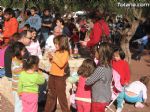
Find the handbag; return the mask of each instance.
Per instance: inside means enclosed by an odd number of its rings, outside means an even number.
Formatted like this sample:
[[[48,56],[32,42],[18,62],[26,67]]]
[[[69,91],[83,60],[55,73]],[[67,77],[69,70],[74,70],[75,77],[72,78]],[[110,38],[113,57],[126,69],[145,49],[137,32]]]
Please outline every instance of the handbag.
[[[103,25],[100,23],[101,28],[102,30],[101,41],[98,43],[108,42],[106,43],[111,43],[111,39],[107,36],[106,35],[104,31]]]

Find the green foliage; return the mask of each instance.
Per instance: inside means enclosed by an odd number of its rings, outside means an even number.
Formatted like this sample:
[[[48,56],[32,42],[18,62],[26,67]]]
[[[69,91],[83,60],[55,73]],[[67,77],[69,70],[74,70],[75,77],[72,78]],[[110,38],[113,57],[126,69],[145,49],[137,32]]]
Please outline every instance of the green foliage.
[[[123,3],[149,3],[150,5],[150,0],[29,0],[28,5],[28,7],[34,6],[38,6],[41,8],[39,9],[49,8],[53,10],[54,11],[58,11],[62,13],[67,12],[75,11],[80,10],[91,10],[95,8],[103,9],[109,12],[115,12],[121,14],[125,12],[125,11],[129,11],[130,14],[131,12],[131,10],[129,10],[133,8],[119,7],[117,6],[118,2]],[[0,4],[3,6],[8,7],[23,8],[24,6],[23,0],[0,0]],[[145,10],[143,11],[149,12],[148,9],[150,9],[150,6],[146,8],[142,8]],[[13,3],[10,2],[13,1]]]

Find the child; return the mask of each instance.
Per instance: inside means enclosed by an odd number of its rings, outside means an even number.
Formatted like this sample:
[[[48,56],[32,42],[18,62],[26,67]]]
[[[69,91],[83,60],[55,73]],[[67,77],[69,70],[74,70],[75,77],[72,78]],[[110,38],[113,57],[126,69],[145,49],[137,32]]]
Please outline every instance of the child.
[[[146,105],[147,95],[147,88],[150,78],[149,76],[142,76],[139,81],[135,81],[128,85],[123,92],[124,94],[122,98],[122,103],[123,101],[124,100],[130,103],[135,103],[135,107],[139,108],[143,108],[145,106],[141,103],[144,102]],[[123,111],[121,110],[119,111],[117,112],[119,112]]]
[[[65,69],[67,66],[69,58],[69,51],[68,38],[61,35],[61,36],[54,37],[59,40],[55,43],[56,51],[54,54],[49,54],[49,58],[51,62],[51,67],[49,79],[48,86],[48,92],[46,104],[45,108],[45,112],[55,112],[57,108],[57,97],[59,102],[59,103],[61,107],[62,112],[70,112],[69,109],[66,96],[66,82]]]
[[[78,43],[79,41],[79,33],[77,28],[73,28],[73,34],[71,38],[72,38],[74,43]]]
[[[114,52],[113,54],[114,58],[112,62],[112,65],[113,69],[117,71],[120,75],[120,81],[122,86],[124,86],[128,84],[130,79],[130,71],[128,63],[124,60],[125,58],[125,54],[121,48],[116,48],[115,47]]]
[[[39,85],[43,84],[45,80],[43,76],[39,73],[36,71],[38,70],[39,58],[36,56],[29,56],[27,60],[26,58],[23,62],[23,67],[24,71],[21,72],[19,79],[18,90],[18,94],[20,95],[22,102],[23,107],[23,111],[21,112],[37,112],[38,108],[38,93]]]
[[[92,87],[92,101],[91,112],[105,112],[105,107],[108,105],[111,100],[111,94],[112,96],[111,90],[112,74],[111,62],[112,56],[112,51],[108,43],[100,43],[102,44],[98,45],[95,55],[95,56],[99,61],[98,65],[96,69],[93,74],[90,75],[90,77],[88,77],[86,81],[86,85],[88,85]]]
[[[78,84],[76,95],[76,99],[77,109],[78,112],[90,112],[91,110],[91,91],[90,87],[86,86],[85,84],[86,78],[90,76],[94,71],[96,67],[96,65],[94,61],[90,59],[85,59],[87,60],[84,60],[82,64],[79,68],[78,70],[78,74],[80,75],[79,79]]]
[[[31,31],[32,39],[30,45],[26,47],[27,49],[30,53],[32,55],[39,56],[37,57],[42,58],[42,54],[39,42],[37,39],[37,33],[36,29],[32,28],[29,30]]]
[[[0,78],[4,76],[5,76],[4,62],[4,55],[7,48],[7,46],[3,47],[5,48],[0,48]]]
[[[119,73],[120,77],[120,82],[122,86],[123,87],[127,86],[130,80],[130,71],[128,63],[124,60],[125,58],[125,54],[121,48],[115,48],[114,51],[114,58],[112,62],[112,66],[114,70],[115,70]],[[118,97],[117,100],[117,112],[121,112],[119,111],[122,110],[123,106],[122,103],[123,103],[121,99],[122,99],[123,95],[122,97],[123,93],[121,92]]]
[[[14,97],[15,103],[14,112],[22,112],[22,103],[19,97],[17,92],[18,88],[18,82],[20,74],[22,70],[22,57],[24,56],[25,52],[25,45],[19,42],[17,42],[16,44],[15,42],[14,49],[14,57],[12,59],[11,69],[12,71],[12,89]]]

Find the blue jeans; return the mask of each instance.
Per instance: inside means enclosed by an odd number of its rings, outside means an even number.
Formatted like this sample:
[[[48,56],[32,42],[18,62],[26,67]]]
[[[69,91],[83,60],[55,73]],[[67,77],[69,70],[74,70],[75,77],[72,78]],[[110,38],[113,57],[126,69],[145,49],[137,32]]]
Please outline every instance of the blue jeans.
[[[2,68],[0,70],[0,77],[6,76],[5,75],[5,70],[6,69]]]
[[[49,36],[48,32],[42,32],[42,34],[44,38],[45,42],[46,42],[46,41]]]
[[[135,51],[135,55],[134,53],[135,57],[140,59],[143,51],[144,49],[145,44],[144,46],[144,44],[140,44],[138,51],[136,53]]]
[[[124,100],[127,102],[131,103],[142,102],[143,102],[143,100],[142,95],[143,97],[142,92],[138,95],[134,96],[128,96],[125,92],[125,90],[123,90],[119,95],[117,99],[117,108],[123,108],[123,104]]]
[[[124,95],[125,101],[132,103],[141,102],[143,102],[143,98],[142,95],[143,97],[142,93],[142,91],[139,95],[135,96],[128,96],[125,92],[125,97]]]
[[[120,94],[119,92],[119,96],[117,98],[117,108],[123,108],[124,96],[125,92],[123,90]]]

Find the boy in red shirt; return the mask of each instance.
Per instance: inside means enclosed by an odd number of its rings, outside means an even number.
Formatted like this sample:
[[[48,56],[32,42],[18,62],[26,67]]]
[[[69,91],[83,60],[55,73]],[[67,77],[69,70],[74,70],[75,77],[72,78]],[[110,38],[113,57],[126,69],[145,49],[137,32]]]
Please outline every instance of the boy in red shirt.
[[[7,8],[4,12],[4,18],[5,18],[3,31],[1,35],[0,33],[0,39],[2,40],[3,39],[5,44],[8,44],[9,41],[11,36],[17,32],[18,30],[18,24],[17,20],[14,16],[14,13],[12,9],[11,8]]]

